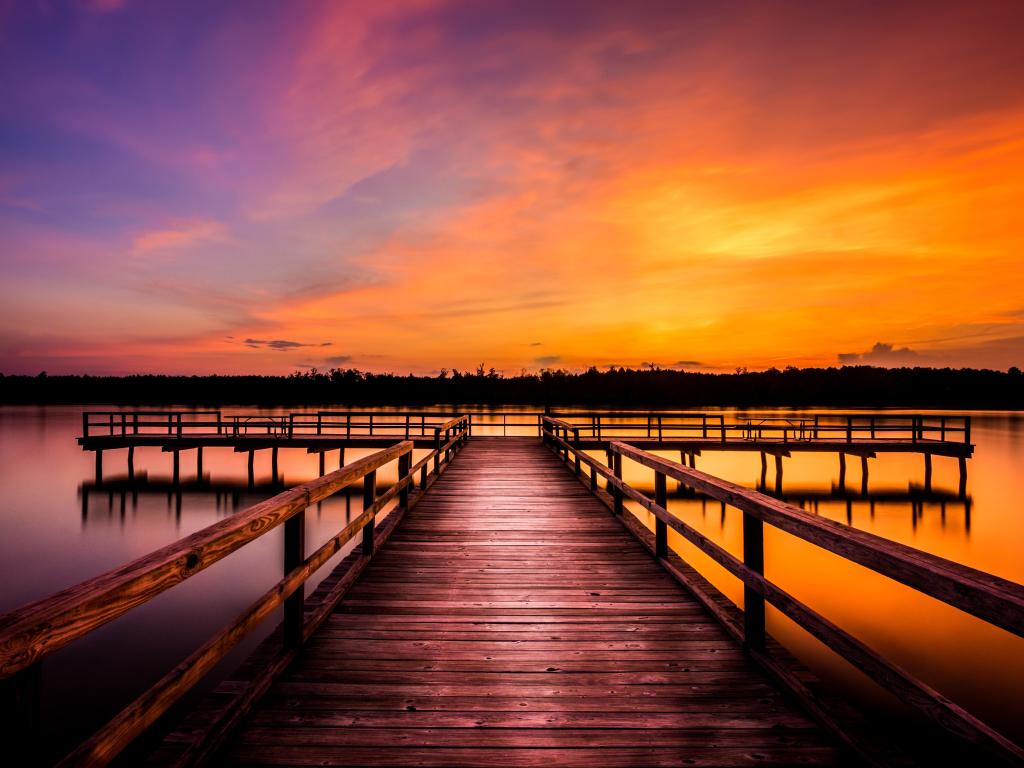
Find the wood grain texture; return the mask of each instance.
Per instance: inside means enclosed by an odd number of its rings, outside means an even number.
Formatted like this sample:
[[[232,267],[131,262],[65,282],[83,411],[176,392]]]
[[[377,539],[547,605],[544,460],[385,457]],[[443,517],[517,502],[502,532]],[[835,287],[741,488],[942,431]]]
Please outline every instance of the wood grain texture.
[[[219,765],[608,765],[834,765],[841,755],[818,727],[790,703],[695,600],[680,587],[538,440],[474,438],[402,523],[295,660],[268,691],[213,763]]]

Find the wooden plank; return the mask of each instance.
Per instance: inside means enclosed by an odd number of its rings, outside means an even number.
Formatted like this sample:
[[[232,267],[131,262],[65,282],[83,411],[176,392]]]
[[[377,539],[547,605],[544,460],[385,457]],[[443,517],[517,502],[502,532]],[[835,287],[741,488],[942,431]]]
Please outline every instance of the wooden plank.
[[[665,572],[536,440],[483,441],[474,438],[410,514],[310,639],[299,658],[274,683],[215,760],[216,764],[257,765],[834,765],[841,757],[818,726],[789,702],[698,603]],[[187,746],[194,733],[183,727],[174,737]]]

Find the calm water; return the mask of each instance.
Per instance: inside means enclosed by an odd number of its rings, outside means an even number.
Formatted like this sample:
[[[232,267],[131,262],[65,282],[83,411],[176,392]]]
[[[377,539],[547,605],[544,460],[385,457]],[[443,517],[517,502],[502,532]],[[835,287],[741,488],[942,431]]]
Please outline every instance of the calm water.
[[[147,480],[132,490],[117,489],[116,480],[126,476],[123,450],[105,454],[106,488],[95,488],[93,456],[77,447],[82,409],[71,407],[0,407],[0,485],[4,533],[0,540],[0,613],[129,561],[273,494],[268,451],[257,455],[255,490],[247,488],[246,454],[220,450],[204,451],[204,488],[192,488],[194,453],[182,453],[183,494],[168,492],[172,457],[155,449],[136,449],[136,476]],[[855,492],[852,500],[836,493],[839,460],[833,454],[797,454],[785,460],[783,497],[809,511],[1016,581],[1024,583],[1024,492],[1017,481],[1024,469],[1024,418],[1016,413],[972,413],[976,456],[970,461],[966,500],[958,498],[956,459],[935,458],[932,494],[922,494],[923,458],[891,453],[870,461],[869,494],[861,497],[860,463],[849,460],[846,487]],[[1024,741],[1024,641],[766,526],[766,573],[779,585],[1018,741]],[[47,659],[44,665],[44,721],[54,744],[68,744],[97,726],[275,583],[281,574],[281,532],[276,530],[157,599]],[[769,612],[769,630],[820,675],[870,706],[900,718],[900,707],[785,618]],[[673,494],[670,509],[735,554],[741,553],[741,517],[735,510]],[[307,515],[307,546],[311,549],[337,532],[361,508],[359,495],[333,497]],[[698,468],[754,488],[759,481],[760,465],[757,453],[708,453],[698,458]],[[732,599],[742,602],[740,583],[686,543],[672,540],[673,546]],[[300,450],[281,451],[279,470],[288,486],[318,475],[317,457]],[[626,482],[653,492],[651,471],[626,461]],[[255,635],[221,666],[223,672],[239,662],[263,635]],[[272,413],[276,411],[224,408],[225,412]],[[367,453],[348,449],[347,460]]]

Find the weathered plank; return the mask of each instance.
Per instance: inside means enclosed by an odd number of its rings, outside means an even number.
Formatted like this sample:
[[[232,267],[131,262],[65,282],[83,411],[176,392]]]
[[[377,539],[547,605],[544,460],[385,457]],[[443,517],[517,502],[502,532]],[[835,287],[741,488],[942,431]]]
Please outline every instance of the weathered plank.
[[[815,724],[781,695],[727,634],[536,440],[473,440],[400,526],[294,662],[256,706],[215,762],[240,765],[832,765],[841,757]],[[191,734],[187,725],[172,737],[187,742]],[[191,725],[201,729],[201,713]]]

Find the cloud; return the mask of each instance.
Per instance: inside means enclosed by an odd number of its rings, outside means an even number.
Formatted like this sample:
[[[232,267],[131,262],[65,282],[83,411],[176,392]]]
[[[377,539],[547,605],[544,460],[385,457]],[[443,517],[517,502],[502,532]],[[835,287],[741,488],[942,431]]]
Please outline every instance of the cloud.
[[[560,362],[562,358],[558,355],[544,355],[546,356],[541,356],[534,359],[535,363],[542,366],[549,366]]]
[[[159,251],[182,249],[196,245],[229,240],[227,231],[223,224],[211,219],[198,219],[176,223],[172,226],[144,231],[135,236],[132,249],[135,254],[141,255]]]
[[[877,341],[870,350],[860,353],[840,353],[837,358],[842,365],[871,365],[887,367],[911,366],[917,364],[922,364],[920,354],[908,347],[895,348],[892,344]]]
[[[281,339],[269,340],[246,338],[242,343],[251,348],[267,348],[279,351],[286,351],[306,347],[322,347],[331,346],[332,342],[315,343],[297,342],[299,341]]]

